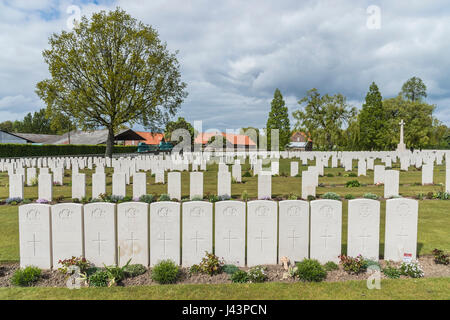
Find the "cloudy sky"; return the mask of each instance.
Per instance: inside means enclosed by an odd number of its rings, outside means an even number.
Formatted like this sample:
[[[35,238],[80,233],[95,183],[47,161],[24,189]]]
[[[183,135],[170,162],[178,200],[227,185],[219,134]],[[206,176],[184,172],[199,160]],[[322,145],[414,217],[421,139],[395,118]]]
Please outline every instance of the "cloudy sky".
[[[407,79],[413,76],[422,78],[428,88],[428,102],[438,105],[435,116],[450,126],[450,30],[450,11],[446,0],[372,1],[228,0],[127,0],[69,1],[43,0],[0,0],[0,121],[20,119],[27,113],[42,108],[43,104],[34,92],[36,83],[48,77],[47,67],[42,58],[42,50],[48,46],[47,41],[50,34],[68,30],[70,20],[79,14],[89,16],[92,12],[119,6],[137,18],[157,29],[162,40],[166,41],[170,50],[179,50],[183,81],[188,84],[189,97],[184,103],[179,114],[190,121],[203,120],[203,129],[216,128],[222,130],[247,126],[264,127],[270,108],[270,101],[276,88],[281,89],[291,113],[298,108],[297,102],[310,88],[316,88],[322,93],[344,93],[350,103],[360,108],[371,81],[377,82],[383,97],[395,97]]]

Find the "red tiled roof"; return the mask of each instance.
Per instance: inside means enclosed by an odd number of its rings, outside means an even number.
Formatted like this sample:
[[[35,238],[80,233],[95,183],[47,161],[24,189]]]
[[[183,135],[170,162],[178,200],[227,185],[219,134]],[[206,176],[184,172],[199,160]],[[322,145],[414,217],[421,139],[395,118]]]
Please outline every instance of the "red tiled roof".
[[[219,135],[220,135],[224,136],[227,140],[227,141],[233,145],[237,145],[256,146],[256,143],[249,137],[245,135],[229,134],[216,132],[216,133],[212,132],[214,133],[199,133],[195,139],[194,143],[196,144],[200,144],[204,145],[208,143],[212,137]]]
[[[159,145],[160,143],[164,138],[164,134],[160,133],[142,132],[135,132],[139,135],[141,136],[146,140],[140,141],[150,145]]]

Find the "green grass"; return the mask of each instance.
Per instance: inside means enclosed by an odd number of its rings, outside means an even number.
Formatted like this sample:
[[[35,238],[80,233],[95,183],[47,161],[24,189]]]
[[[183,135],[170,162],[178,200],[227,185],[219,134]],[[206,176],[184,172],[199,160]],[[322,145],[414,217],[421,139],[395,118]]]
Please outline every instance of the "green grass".
[[[398,300],[403,299],[450,299],[450,278],[428,278],[420,279],[381,280],[381,290],[368,290],[365,281],[353,281],[333,283],[324,282],[320,283],[296,283],[292,284],[280,283],[205,285],[176,285],[156,286],[100,288],[89,288],[77,290],[71,290],[63,288],[20,288],[0,289],[0,300],[24,300],[28,299],[59,300],[135,300],[143,299],[148,300],[202,300],[207,299],[246,300],[299,300],[328,299],[332,300],[345,299],[359,300],[384,299]]]

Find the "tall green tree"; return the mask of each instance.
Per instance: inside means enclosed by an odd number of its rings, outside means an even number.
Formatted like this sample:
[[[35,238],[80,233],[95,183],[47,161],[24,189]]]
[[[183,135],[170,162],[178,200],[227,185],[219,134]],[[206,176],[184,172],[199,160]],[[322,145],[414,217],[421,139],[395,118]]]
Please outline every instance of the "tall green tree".
[[[78,25],[74,27],[73,31],[54,34],[49,39],[50,49],[44,51],[43,56],[49,67],[51,78],[37,84],[37,93],[46,103],[50,113],[60,113],[72,115],[78,127],[84,130],[106,128],[108,133],[106,156],[111,157],[115,133],[121,126],[139,124],[153,131],[160,129],[175,115],[186,95],[185,89],[186,84],[181,81],[180,69],[176,56],[168,51],[165,43],[160,40],[157,31],[133,18],[118,7],[115,11],[94,13],[90,19],[83,17]]]
[[[385,132],[384,128],[385,124],[385,113],[383,109],[382,96],[377,86],[374,81],[370,87],[365,99],[365,103],[363,105],[358,117],[360,134],[359,135],[359,145],[362,150],[383,150],[385,145]]]
[[[344,129],[355,116],[357,112],[355,108],[349,105],[346,100],[346,97],[341,94],[337,94],[332,96],[328,95],[321,96],[317,89],[312,89],[307,92],[307,95],[298,102],[301,108],[293,113],[294,118],[297,120],[296,129],[306,132],[310,135],[314,145],[327,150],[332,150],[345,144],[343,139]]]
[[[173,143],[180,143],[179,138],[176,138],[172,137],[173,132],[179,129],[184,129],[188,131],[191,137],[191,145],[192,145],[196,136],[196,133],[192,124],[186,121],[184,117],[179,117],[177,121],[171,121],[166,124],[166,126],[164,134],[165,138],[167,141],[171,141]]]
[[[290,139],[290,123],[288,109],[285,104],[283,97],[279,89],[275,89],[274,97],[271,103],[271,109],[267,123],[266,129],[267,139],[267,146],[270,151],[272,145],[271,136],[271,129],[279,129],[279,146],[280,150],[284,150],[289,143]]]
[[[416,149],[420,148],[424,148],[430,144],[433,130],[433,112],[437,106],[431,105],[421,101],[413,101],[407,100],[402,96],[400,95],[396,97],[384,100],[383,104],[386,114],[386,149],[394,150],[399,142],[400,132],[400,128],[399,124],[402,119],[405,123],[404,132],[404,139],[407,147],[412,147]]]
[[[426,86],[420,78],[416,77],[412,77],[403,84],[401,92],[401,95],[407,99],[413,102],[417,101],[421,101],[422,99],[427,97],[427,93],[426,92],[427,88]]]

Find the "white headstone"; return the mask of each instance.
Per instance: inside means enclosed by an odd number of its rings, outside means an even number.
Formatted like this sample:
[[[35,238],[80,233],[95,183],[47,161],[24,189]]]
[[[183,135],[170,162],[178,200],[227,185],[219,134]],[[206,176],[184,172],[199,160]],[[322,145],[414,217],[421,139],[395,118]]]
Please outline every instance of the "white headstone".
[[[319,200],[311,202],[311,229],[310,252],[311,259],[317,259],[319,262],[324,263],[331,261],[338,262],[341,254],[342,210],[342,204],[340,201],[332,200]]]
[[[242,175],[241,166],[240,164],[236,164],[232,166],[232,175],[236,182],[241,183],[242,181]]]
[[[247,265],[250,266],[273,264],[277,264],[277,203],[272,201],[260,200],[248,202],[248,218],[247,249]]]
[[[431,164],[426,164],[422,166],[422,185],[433,184],[433,171],[434,167],[433,163],[429,163]]]
[[[418,211],[418,201],[411,199],[392,199],[386,201],[386,216],[385,239],[384,259],[387,260],[398,261],[402,261],[405,254],[412,254],[412,259],[416,259],[417,243]]]
[[[385,182],[385,167],[382,165],[375,165],[374,168],[374,184],[384,184]]]
[[[190,266],[194,264],[199,264],[207,252],[212,253],[212,204],[207,202],[193,201],[195,202],[190,202],[184,203],[182,208],[183,212],[182,251],[182,262],[183,266]]]
[[[147,188],[146,173],[135,173],[133,176],[133,198],[138,199],[142,196],[147,194]]]
[[[84,206],[84,219],[85,241],[85,253],[86,259],[98,267],[103,267],[103,263],[108,266],[116,264],[116,225],[115,212],[116,208],[115,204],[109,203],[92,203]]]
[[[302,171],[302,199],[307,199],[309,195],[310,196],[316,196],[316,192],[315,179],[316,174],[315,172],[307,171]]]
[[[173,199],[181,200],[181,173],[179,172],[172,172],[168,173],[168,193],[172,200]]]
[[[51,207],[52,236],[53,258],[53,265],[54,269],[61,267],[61,265],[57,262],[76,257],[80,257],[84,256],[83,247],[83,205],[72,203],[66,203],[62,204],[58,204]]]
[[[32,167],[31,168],[27,168],[27,186],[32,186],[34,182],[37,182],[37,173],[36,168]]]
[[[245,213],[245,203],[236,201],[222,201],[215,204],[215,254],[220,257],[223,258],[226,264],[233,264],[239,266],[245,266],[245,222],[246,218]]]
[[[149,211],[147,203],[129,202],[131,203],[122,203],[117,206],[117,217],[119,264],[123,266],[131,259],[131,264],[141,264],[145,266],[149,265],[148,225],[149,221]]]
[[[385,173],[384,195],[384,198],[389,198],[399,196],[399,174],[400,172],[396,170],[386,170]]]
[[[86,189],[85,178],[85,174],[76,174],[72,176],[72,198],[81,200],[81,199],[86,197]]]
[[[299,172],[298,169],[299,171],[299,165],[298,167],[299,163],[295,161],[290,163],[290,176],[293,177],[297,176]]]
[[[218,172],[218,196],[221,197],[231,197],[231,176],[230,172],[226,171],[222,172]]]
[[[180,255],[180,203],[172,202],[158,202],[151,204],[150,209],[150,264],[153,266],[163,260],[173,260],[178,266],[181,262]]]
[[[262,171],[258,176],[258,199],[263,199],[267,200],[272,198],[272,175],[268,172],[266,172]]]
[[[38,195],[39,199],[43,199],[48,201],[52,201],[53,195],[53,186],[52,175],[50,174],[41,173],[39,176],[38,181]]]
[[[24,185],[23,176],[20,174],[13,174],[9,176],[9,198],[17,198],[24,199]]]
[[[190,175],[190,198],[191,200],[195,198],[196,197],[203,199],[203,172],[191,172]]]
[[[34,204],[27,205],[19,206],[19,232],[20,254],[20,264],[21,268],[29,266],[35,266],[44,269],[51,269],[52,265],[51,252],[52,251],[51,246],[50,205]]]
[[[357,199],[348,201],[348,230],[347,255],[351,257],[356,257],[361,254],[364,258],[378,261],[379,257],[379,240],[380,218],[380,202],[375,200],[365,199]]]
[[[95,199],[99,198],[100,195],[106,194],[106,177],[105,173],[100,173],[100,172],[92,175],[92,198]]]
[[[113,196],[124,197],[126,196],[126,178],[125,173],[114,173],[112,177],[112,194]]]
[[[283,201],[279,202],[279,257],[288,257],[291,262],[300,261],[309,257],[309,203],[305,201],[295,200]]]

